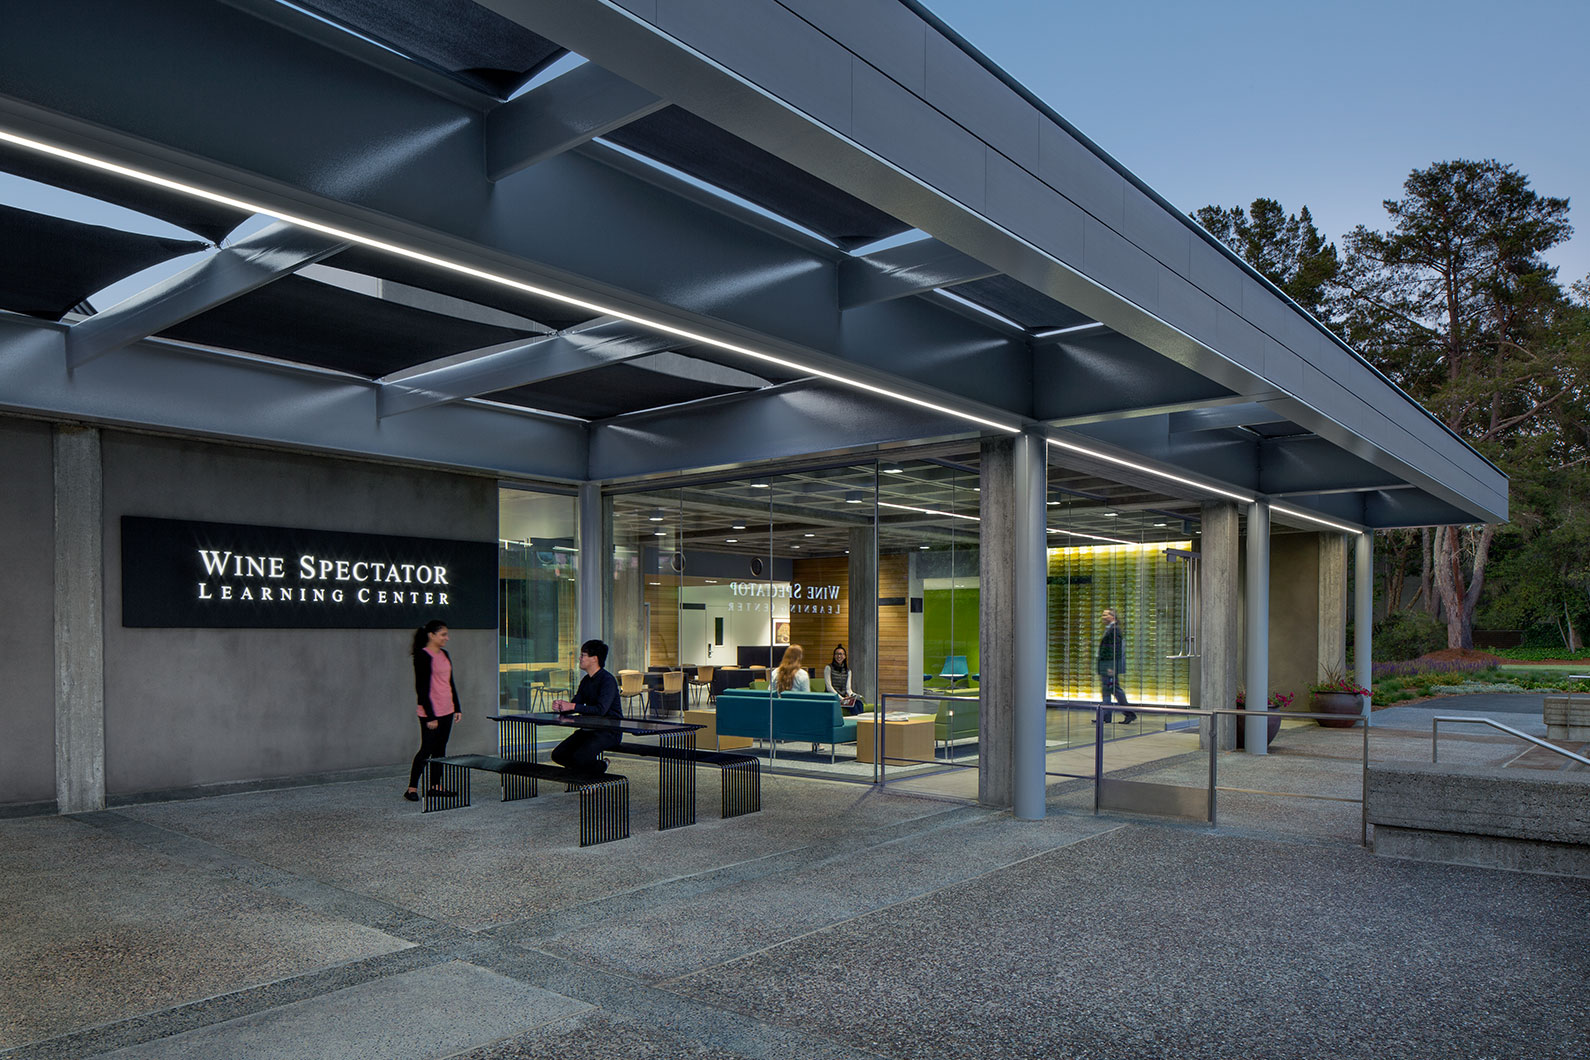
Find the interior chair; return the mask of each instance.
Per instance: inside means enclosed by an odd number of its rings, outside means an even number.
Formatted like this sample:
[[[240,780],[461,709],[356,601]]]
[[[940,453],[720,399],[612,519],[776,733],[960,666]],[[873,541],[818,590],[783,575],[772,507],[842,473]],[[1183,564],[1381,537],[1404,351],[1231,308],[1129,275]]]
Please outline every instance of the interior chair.
[[[711,697],[710,688],[716,667],[703,665],[697,667],[696,676],[689,681],[692,691],[693,701],[699,702],[701,690],[706,688],[710,705]]]
[[[970,676],[967,657],[962,655],[947,656],[938,677],[949,680],[949,687],[954,690],[957,680],[965,679]]]
[[[685,675],[683,671],[675,670],[665,672],[662,676],[661,701],[666,709],[666,699],[672,695],[678,705],[677,709],[682,711],[684,702],[684,691]]]
[[[634,716],[636,712],[631,709],[631,701],[645,696],[647,692],[642,674],[636,670],[622,670],[618,672],[619,682],[619,692],[621,700],[621,708],[626,715]],[[640,713],[644,712],[643,706]]]

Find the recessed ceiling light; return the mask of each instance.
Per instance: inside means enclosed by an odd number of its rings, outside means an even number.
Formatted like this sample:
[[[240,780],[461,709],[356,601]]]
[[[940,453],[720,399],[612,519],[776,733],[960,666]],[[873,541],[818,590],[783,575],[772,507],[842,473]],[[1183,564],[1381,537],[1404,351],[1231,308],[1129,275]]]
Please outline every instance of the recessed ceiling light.
[[[845,502],[851,504],[859,504],[863,502],[862,492],[858,490],[847,491]]]
[[[790,547],[793,549],[798,550],[802,548],[802,546],[798,544],[792,544]]]
[[[743,524],[733,524],[730,528],[737,531],[746,529],[746,526]]]
[[[725,539],[725,543],[738,543],[738,539],[730,538],[729,539]]]
[[[816,536],[814,533],[804,533],[803,536],[807,538],[812,538]]]
[[[1113,512],[1105,512],[1103,517],[1113,518],[1118,517],[1119,513]]]
[[[1058,506],[1061,502],[1057,500],[1051,500],[1046,502],[1048,506]]]
[[[668,535],[668,531],[664,530],[658,530],[654,532],[654,536],[660,537],[664,537]]]
[[[764,482],[754,482],[750,483],[750,487],[756,489],[765,489],[769,488],[769,484]]]
[[[656,581],[647,583],[651,586],[659,586],[662,584],[659,582],[654,582]]]
[[[919,546],[919,550],[927,550],[931,547],[925,544]]]
[[[903,468],[891,466],[883,469],[883,473],[894,475],[903,473]]]
[[[662,509],[655,509],[652,514],[647,519],[652,522],[660,522],[664,520],[665,514]]]
[[[1162,528],[1167,526],[1167,523],[1161,522],[1157,522],[1152,525]]]
[[[717,584],[717,579],[705,579],[705,584]]]

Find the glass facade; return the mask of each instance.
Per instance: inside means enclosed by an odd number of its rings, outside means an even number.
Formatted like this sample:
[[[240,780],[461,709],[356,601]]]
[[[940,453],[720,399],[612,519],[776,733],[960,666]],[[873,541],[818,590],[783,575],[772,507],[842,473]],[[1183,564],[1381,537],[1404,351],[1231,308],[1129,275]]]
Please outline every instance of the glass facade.
[[[576,639],[578,558],[575,497],[505,488],[499,491],[499,706],[505,709],[538,710],[569,690],[578,651]]]

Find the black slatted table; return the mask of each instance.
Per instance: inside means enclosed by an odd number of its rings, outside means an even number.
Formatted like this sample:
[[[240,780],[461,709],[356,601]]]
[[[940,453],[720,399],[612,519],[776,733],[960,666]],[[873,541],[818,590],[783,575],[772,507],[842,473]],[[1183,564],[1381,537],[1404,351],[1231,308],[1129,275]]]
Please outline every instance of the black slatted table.
[[[574,713],[540,712],[491,715],[491,719],[499,724],[499,744],[501,756],[505,759],[532,762],[537,760],[537,728],[542,725],[613,732],[634,736],[656,736],[662,749],[673,752],[659,758],[659,830],[666,830],[696,823],[696,781],[695,732],[703,726],[691,723],[630,718],[619,719]],[[504,775],[503,783],[528,783],[527,779]],[[514,797],[505,791],[505,797]]]

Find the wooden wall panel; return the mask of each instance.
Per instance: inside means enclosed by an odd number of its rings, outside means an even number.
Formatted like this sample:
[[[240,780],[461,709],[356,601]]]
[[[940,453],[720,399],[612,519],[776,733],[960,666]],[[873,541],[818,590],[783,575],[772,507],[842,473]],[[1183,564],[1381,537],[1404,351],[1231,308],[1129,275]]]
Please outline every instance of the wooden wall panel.
[[[679,661],[678,651],[679,629],[679,592],[677,582],[657,586],[647,585],[645,598],[650,611],[650,665],[677,666]]]
[[[792,605],[791,619],[791,639],[805,648],[807,663],[820,675],[836,643],[852,647],[849,632],[849,562],[846,556],[796,561],[793,565],[794,581],[804,584],[837,584],[841,587],[838,614],[802,614]],[[903,693],[909,691],[908,654],[909,603],[878,608],[879,640],[878,680],[880,692]],[[908,590],[908,557],[904,554],[882,555],[879,560],[879,598],[906,599]]]
[[[908,651],[908,557],[904,554],[887,554],[879,557],[879,598],[884,599],[901,599],[907,602],[899,605],[880,607],[878,615],[879,639],[878,681],[880,693],[905,693],[909,691]]]

